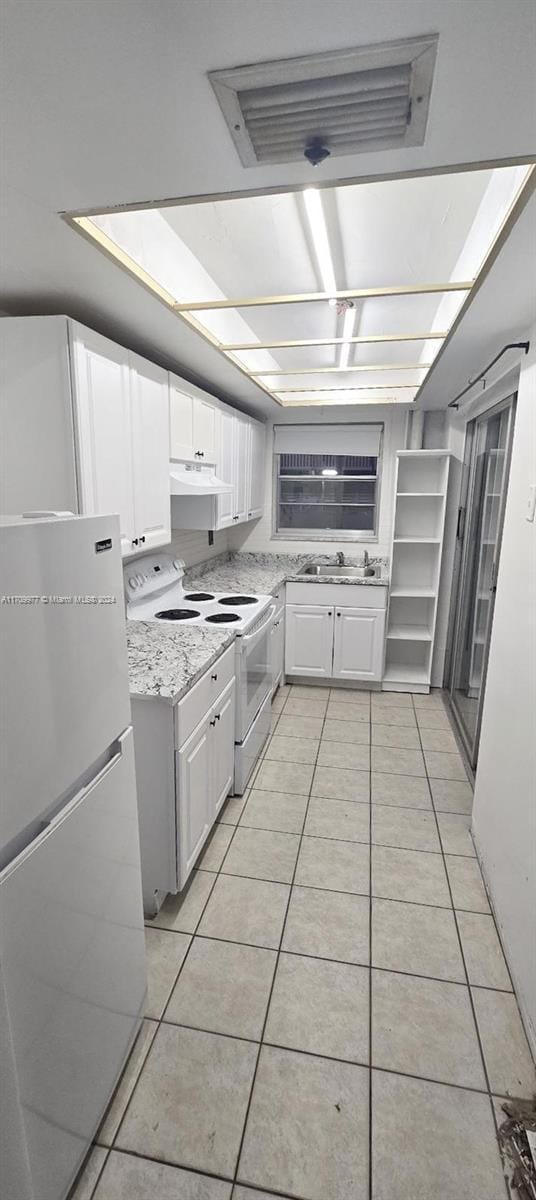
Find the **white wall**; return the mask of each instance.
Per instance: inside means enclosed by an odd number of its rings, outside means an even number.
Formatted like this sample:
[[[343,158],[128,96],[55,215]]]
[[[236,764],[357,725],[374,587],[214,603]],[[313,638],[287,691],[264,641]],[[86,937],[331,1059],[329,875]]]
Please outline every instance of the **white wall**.
[[[228,530],[214,532],[214,544],[211,548],[208,544],[208,535],[206,531],[192,531],[188,530],[184,531],[173,529],[169,552],[185,562],[187,568],[215,557],[228,549]]]
[[[473,832],[532,1047],[536,1052],[536,959],[535,936],[536,893],[536,524],[526,521],[529,484],[536,484],[536,326],[530,336],[533,349],[521,368],[514,439],[484,704],[473,813]]]
[[[282,411],[274,423],[327,423],[384,422],[384,428],[378,537],[367,542],[360,540],[354,544],[345,539],[339,543],[349,554],[359,556],[366,548],[371,555],[386,556],[390,554],[393,511],[393,497],[395,462],[395,451],[406,446],[407,410],[402,406],[363,406],[356,412],[356,406],[342,408],[334,407],[321,413],[313,409]],[[336,534],[333,539],[305,541],[300,538],[284,539],[272,536],[273,438],[273,424],[266,427],[265,487],[265,512],[263,518],[230,531],[230,541],[233,546],[244,551],[259,551],[277,553],[334,553],[339,545]]]

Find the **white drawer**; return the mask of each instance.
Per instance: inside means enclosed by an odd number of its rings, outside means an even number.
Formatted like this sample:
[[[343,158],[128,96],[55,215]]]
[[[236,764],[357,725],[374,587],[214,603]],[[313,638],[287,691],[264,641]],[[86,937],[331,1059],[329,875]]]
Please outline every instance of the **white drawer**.
[[[196,727],[205,717],[235,675],[235,647],[234,642],[218,659],[178,703],[175,708],[175,745],[177,749],[183,745]]]
[[[310,582],[298,583],[291,582],[287,584],[286,597],[287,604],[300,604],[342,607],[383,609],[387,604],[387,586],[328,583],[314,583]]]

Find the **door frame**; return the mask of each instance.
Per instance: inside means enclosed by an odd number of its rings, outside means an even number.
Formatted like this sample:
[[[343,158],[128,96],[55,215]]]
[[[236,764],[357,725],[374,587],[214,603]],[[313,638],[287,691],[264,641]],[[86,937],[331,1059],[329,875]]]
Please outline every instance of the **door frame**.
[[[449,650],[446,673],[446,684],[450,714],[453,720],[473,777],[476,769],[481,728],[483,702],[485,691],[495,603],[496,585],[501,553],[503,528],[508,489],[517,400],[517,387],[499,401],[480,412],[467,423],[457,530],[458,560],[453,579],[453,596],[449,618]],[[467,573],[473,548],[467,536],[471,527],[477,480],[475,446],[479,426],[506,410],[511,410],[507,438],[504,474],[505,483],[497,524],[496,549],[493,562],[494,578],[482,665],[482,674],[474,739],[471,745],[453,699],[454,680],[461,623],[464,619],[462,607],[466,598]],[[459,529],[463,512],[463,529],[460,535]]]

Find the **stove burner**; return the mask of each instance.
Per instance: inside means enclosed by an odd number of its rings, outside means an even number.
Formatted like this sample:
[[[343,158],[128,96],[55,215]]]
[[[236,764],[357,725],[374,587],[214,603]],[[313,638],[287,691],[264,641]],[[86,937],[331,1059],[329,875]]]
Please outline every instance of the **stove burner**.
[[[195,593],[186,594],[184,598],[189,601],[209,601],[214,599],[214,595],[210,593],[206,592],[193,592]]]
[[[206,617],[205,616],[205,621],[212,623],[230,623],[238,621],[241,619],[239,615],[235,613],[217,613]]]
[[[155,619],[178,621],[196,618],[201,614],[194,609],[189,609],[173,608],[171,609],[159,611],[155,615]]]
[[[218,602],[219,604],[237,606],[253,604],[257,603],[257,598],[245,595],[234,595],[222,598]]]

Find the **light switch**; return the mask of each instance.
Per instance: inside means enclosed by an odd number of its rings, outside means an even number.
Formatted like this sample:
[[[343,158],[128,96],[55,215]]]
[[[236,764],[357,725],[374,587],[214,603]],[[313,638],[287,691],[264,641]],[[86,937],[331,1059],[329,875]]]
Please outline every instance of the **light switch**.
[[[530,522],[534,521],[536,509],[536,484],[531,484],[529,487],[529,491],[527,505],[526,520]]]

